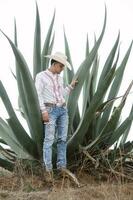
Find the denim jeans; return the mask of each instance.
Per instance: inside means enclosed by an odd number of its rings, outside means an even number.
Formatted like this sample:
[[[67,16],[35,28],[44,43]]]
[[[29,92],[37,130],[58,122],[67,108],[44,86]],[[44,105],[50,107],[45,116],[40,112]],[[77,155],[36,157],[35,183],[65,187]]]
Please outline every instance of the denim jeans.
[[[45,134],[43,146],[43,159],[46,170],[52,170],[53,167],[52,162],[52,146],[56,137],[57,143],[57,161],[56,163],[57,169],[61,168],[65,168],[67,163],[66,158],[66,144],[68,128],[68,114],[66,106],[64,107],[60,107],[54,106],[56,107],[47,107],[47,110],[49,114],[49,122],[45,124],[44,125]]]

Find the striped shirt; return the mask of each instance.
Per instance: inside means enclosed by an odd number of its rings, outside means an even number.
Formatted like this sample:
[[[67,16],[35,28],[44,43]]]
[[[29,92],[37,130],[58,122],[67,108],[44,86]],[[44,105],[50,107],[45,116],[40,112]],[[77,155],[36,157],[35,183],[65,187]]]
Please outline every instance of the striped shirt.
[[[46,70],[41,72],[36,75],[35,84],[38,96],[40,107],[40,109],[42,113],[46,111],[46,108],[45,103],[61,104],[65,103],[65,96],[68,96],[73,88],[71,85],[68,85],[68,86],[64,88],[63,83],[63,78],[58,74],[54,74],[50,71],[48,69]]]

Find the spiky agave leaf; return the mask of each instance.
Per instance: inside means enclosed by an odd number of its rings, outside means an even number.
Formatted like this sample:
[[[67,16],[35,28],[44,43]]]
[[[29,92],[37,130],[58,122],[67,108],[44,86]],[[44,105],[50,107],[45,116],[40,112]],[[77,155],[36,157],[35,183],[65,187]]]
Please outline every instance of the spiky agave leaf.
[[[128,126],[123,135],[121,139],[120,144],[121,145],[123,146],[125,144],[129,134],[130,129],[132,124],[132,120],[131,120]],[[131,116],[133,112],[133,105],[132,108],[129,116]]]
[[[37,4],[36,2],[36,22],[35,27],[34,40],[34,44],[33,59],[33,78],[35,79],[36,74],[40,72],[41,70],[41,31],[40,22],[40,18]]]
[[[93,98],[96,88],[96,83],[98,68],[99,66],[98,55],[97,53],[93,63],[91,71],[89,69],[88,75],[84,83],[83,88],[83,103],[82,118],[83,118],[86,111],[89,106],[90,103],[92,98]]]
[[[24,109],[20,96],[18,98],[18,105],[19,109],[18,110],[21,114],[23,118],[25,118]],[[16,19],[14,19],[14,43],[16,46],[17,47],[18,47],[17,36],[17,30]],[[18,78],[17,80],[18,74],[18,69],[16,65],[16,75],[14,75],[14,76],[17,82]],[[19,85],[18,83],[18,87],[19,89]],[[18,90],[21,91],[21,89]],[[16,64],[17,66],[17,61]]]
[[[28,155],[26,151],[24,152],[23,146],[20,144],[11,128],[10,127],[1,117],[0,120],[0,135],[4,140],[6,142],[5,144],[11,147],[11,148],[15,153],[18,157],[19,158],[27,158]],[[30,158],[30,155],[29,156]]]
[[[115,43],[108,57],[107,58],[107,59],[105,63],[101,74],[99,79],[98,86],[99,86],[106,75],[112,66],[116,51],[119,43],[120,33],[119,33]]]
[[[117,69],[115,77],[111,87],[110,90],[109,94],[107,99],[110,100],[108,99],[114,98],[117,94],[119,90],[122,80],[124,72],[126,65],[127,62],[131,51],[132,46],[132,42],[128,49],[121,63],[119,68]],[[101,131],[103,127],[106,123],[109,118],[112,108],[113,104],[113,101],[112,104],[111,103],[110,107],[107,108],[103,114],[101,121],[100,128]]]
[[[105,10],[105,16],[103,28],[98,40],[97,41],[93,48],[86,59],[83,62],[80,66],[73,79],[78,79],[78,83],[75,89],[71,95],[70,96],[68,102],[69,120],[69,132],[71,132],[72,128],[73,121],[75,114],[77,106],[80,93],[85,79],[86,79],[86,75],[87,75],[89,70],[96,55],[98,49],[102,40],[104,34],[106,23],[106,7]]]
[[[68,142],[68,152],[72,152],[73,150],[78,148],[79,144],[82,144],[83,141],[89,127],[89,126],[93,119],[96,111],[99,106],[100,101],[103,97],[103,96],[106,92],[114,76],[115,71],[115,67],[113,67],[108,73],[107,75],[100,86],[99,90],[97,90],[91,102],[89,107],[86,112],[84,117],[81,121],[77,129],[74,134],[70,139]]]
[[[65,49],[65,53],[67,57],[69,63],[70,63],[72,70],[70,70],[66,67],[64,70],[64,78],[65,84],[70,84],[74,75],[74,70],[72,62],[71,55],[68,42],[65,32],[65,29],[64,32],[64,37]],[[79,123],[80,119],[79,109],[78,104],[77,106],[73,122],[73,132],[75,131]],[[68,99],[65,100],[68,101]]]
[[[31,127],[32,125],[32,130],[31,134],[34,141],[37,145],[40,156],[42,155],[42,127],[40,111],[39,104],[37,96],[37,94],[33,79],[32,78],[26,62],[24,58],[18,49],[9,38],[8,36],[1,31],[5,36],[9,42],[11,46],[15,56],[17,64],[18,69],[19,67],[20,79],[21,83],[19,84],[23,84],[21,88],[23,89],[24,96],[21,96],[22,101],[26,102],[26,108],[28,108],[28,115],[30,122]],[[25,106],[24,104],[23,106]]]
[[[129,129],[129,127],[130,127],[133,120],[133,105],[131,111],[129,115],[119,127],[113,132],[111,137],[109,141],[108,140],[108,145],[111,146],[124,134],[127,129]]]
[[[88,38],[86,45],[86,59],[83,61],[75,75],[74,74],[74,70],[65,72],[65,78],[66,84],[70,83],[73,75],[74,75],[74,79],[78,78],[78,84],[68,100],[68,107],[70,119],[69,136],[71,136],[68,141],[68,152],[71,156],[75,150],[79,150],[79,145],[87,145],[82,149],[87,151],[93,148],[94,152],[98,151],[98,147],[103,149],[104,144],[108,144],[108,148],[117,141],[121,136],[123,134],[128,131],[132,121],[132,109],[130,114],[122,124],[118,124],[120,116],[124,103],[124,101],[115,109],[113,113],[110,111],[111,118],[108,117],[106,124],[102,118],[102,117],[114,100],[110,99],[116,99],[116,95],[119,88],[120,82],[119,76],[123,75],[122,69],[124,69],[130,53],[131,47],[123,60],[123,67],[116,69],[118,59],[119,55],[114,62],[114,60],[119,41],[119,35],[104,65],[99,81],[98,88],[96,83],[98,78],[97,73],[99,58],[97,55],[98,50],[104,34],[106,23],[106,8],[105,11],[105,17],[102,32],[91,51],[89,51]],[[28,154],[28,158],[32,157],[33,158],[41,159],[42,155],[42,126],[39,105],[36,91],[33,80],[25,60],[21,53],[17,47],[17,35],[16,24],[15,27],[15,44],[5,35],[11,46],[16,59],[16,78],[19,90],[20,105],[30,130],[31,138],[23,128],[17,118],[13,110],[12,106],[6,93],[3,94],[4,88],[0,93],[3,98],[3,103],[5,100],[6,107],[9,115],[9,119],[7,119],[8,124],[1,120],[0,121],[0,136],[1,134],[0,143],[5,143],[10,146],[12,151],[15,152],[14,157],[18,157],[25,158]],[[40,19],[37,4],[36,5],[36,22],[34,40],[34,78],[38,72],[44,70],[48,67],[48,60],[43,56],[47,54],[51,54],[54,42],[54,34],[52,35],[55,16],[55,12],[52,19],[41,54],[40,50],[41,48]],[[77,109],[79,96],[83,87],[85,88],[83,102],[84,105],[82,118],[78,121],[76,117],[79,112]],[[68,57],[68,61],[72,64],[70,51],[66,35],[64,30],[65,52]],[[0,156],[0,162],[4,163],[8,157],[8,154],[10,160],[13,152],[8,152],[1,150],[5,153],[5,157]],[[117,153],[117,145],[113,154],[113,159],[110,155],[110,159],[115,160]],[[107,101],[105,98],[109,91],[110,90],[111,96],[108,96]],[[127,151],[131,151],[131,144],[127,147]],[[100,130],[101,118],[104,125]],[[23,149],[23,155],[19,154]],[[115,84],[118,84],[114,91]]]
[[[86,150],[90,148],[95,145],[95,148],[97,144],[100,149],[108,148],[111,144],[114,144],[117,140],[114,141],[114,138],[119,139],[119,137],[124,133],[125,127],[127,130],[127,128],[132,120],[132,114],[130,114],[128,118],[122,124],[117,130],[117,128],[120,116],[123,107],[124,107],[127,96],[128,95],[131,88],[133,84],[133,82],[131,82],[121,101],[119,106],[115,107],[113,112],[110,118],[110,119],[105,125],[103,129],[98,135],[96,139],[90,144],[84,148]],[[122,129],[121,127],[123,127],[123,131]],[[117,136],[116,134],[115,132],[117,132]]]
[[[51,39],[53,27],[55,18],[55,12],[54,10],[54,14],[49,28],[47,34],[43,47],[43,48],[41,56],[41,71],[45,70],[48,66],[48,58],[45,57],[45,55],[48,55],[50,53],[51,49]]]
[[[20,123],[12,107],[11,103],[5,90],[0,80],[0,96],[2,99],[7,111],[10,118],[6,120],[9,122],[11,121],[14,123],[10,124],[9,124],[12,130],[12,131],[17,139],[18,143],[21,144],[25,151],[30,155],[36,158],[38,158],[37,148],[35,143],[34,142],[29,136],[23,127]]]
[[[65,49],[65,53],[67,57],[67,59],[71,66],[72,70],[70,70],[67,68],[66,67],[64,72],[66,75],[65,74],[66,77],[66,84],[70,84],[73,78],[74,74],[74,70],[72,62],[70,50],[67,38],[65,31],[64,29],[64,39]]]
[[[0,143],[6,145],[8,144],[1,138],[0,139]]]
[[[91,101],[96,91],[97,85],[98,74],[99,66],[99,61],[98,52],[97,54],[94,61],[93,66],[91,74],[92,73],[91,77],[92,75],[90,82],[89,96],[88,103],[88,107],[87,105],[86,109],[88,108]],[[91,124],[90,125],[89,129],[88,129],[89,138],[90,136],[90,131],[92,136],[91,137],[92,139],[95,138],[97,126],[97,119],[98,119],[96,115],[95,115]],[[86,136],[87,137],[88,139],[88,136]],[[89,101],[90,99],[90,103]]]

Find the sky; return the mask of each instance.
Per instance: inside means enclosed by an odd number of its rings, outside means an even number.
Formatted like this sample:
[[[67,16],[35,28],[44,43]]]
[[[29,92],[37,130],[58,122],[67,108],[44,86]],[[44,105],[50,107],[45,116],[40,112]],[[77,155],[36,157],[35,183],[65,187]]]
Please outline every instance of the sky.
[[[54,51],[64,51],[63,31],[63,27],[65,27],[66,34],[69,41],[75,72],[84,58],[85,52],[86,37],[87,32],[91,48],[93,46],[94,32],[98,38],[103,25],[104,15],[104,6],[107,5],[107,25],[103,40],[99,50],[100,60],[100,66],[102,67],[115,41],[119,31],[120,31],[120,41],[121,45],[120,58],[119,64],[123,57],[133,38],[133,28],[132,24],[133,14],[133,1],[131,0],[57,0],[36,0],[38,4],[41,22],[42,43],[44,41],[47,30],[55,9],[56,11],[56,15],[54,28],[56,33]],[[29,66],[30,70],[32,70],[33,49],[33,44],[35,20],[35,1],[33,0],[0,0],[0,27],[13,41],[14,25],[14,18],[16,19],[18,34],[18,45],[26,60]],[[17,98],[18,96],[16,82],[13,77],[11,71],[15,72],[14,56],[8,43],[4,36],[0,33],[0,77],[8,93],[14,108],[17,109]],[[128,86],[133,78],[133,50],[132,50],[125,72],[119,95],[123,95]],[[133,93],[128,96],[125,108],[123,111],[122,118],[123,119],[128,115],[133,101]],[[0,115],[6,118],[7,114],[6,114],[2,103],[0,100]],[[133,131],[133,125],[130,134],[130,139],[133,139],[132,133]]]

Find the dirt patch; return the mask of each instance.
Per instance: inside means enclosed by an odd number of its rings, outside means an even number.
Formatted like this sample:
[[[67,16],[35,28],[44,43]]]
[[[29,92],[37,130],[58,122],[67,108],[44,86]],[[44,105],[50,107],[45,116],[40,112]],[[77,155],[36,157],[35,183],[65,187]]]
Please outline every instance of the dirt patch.
[[[93,177],[89,176],[87,173],[83,173],[77,174],[78,179],[83,187],[78,188],[69,178],[64,178],[66,179],[56,177],[54,186],[50,185],[52,184],[47,184],[43,179],[43,177],[35,176],[36,175],[31,176],[25,175],[27,176],[20,177],[13,174],[7,171],[8,172],[4,171],[0,173],[0,200],[38,200],[36,199],[43,200],[97,200],[133,200],[133,184],[131,183],[127,183],[123,184],[119,183],[97,182],[95,181]]]
[[[82,188],[65,188],[61,189],[53,188],[53,190],[49,190],[34,192],[26,192],[18,191],[14,192],[4,191],[0,191],[0,199],[3,200],[38,200],[36,199],[43,200],[82,200],[119,200],[132,200],[133,198],[133,186],[129,184],[123,185],[104,185],[106,184],[98,185],[89,185],[88,183],[88,185]]]

